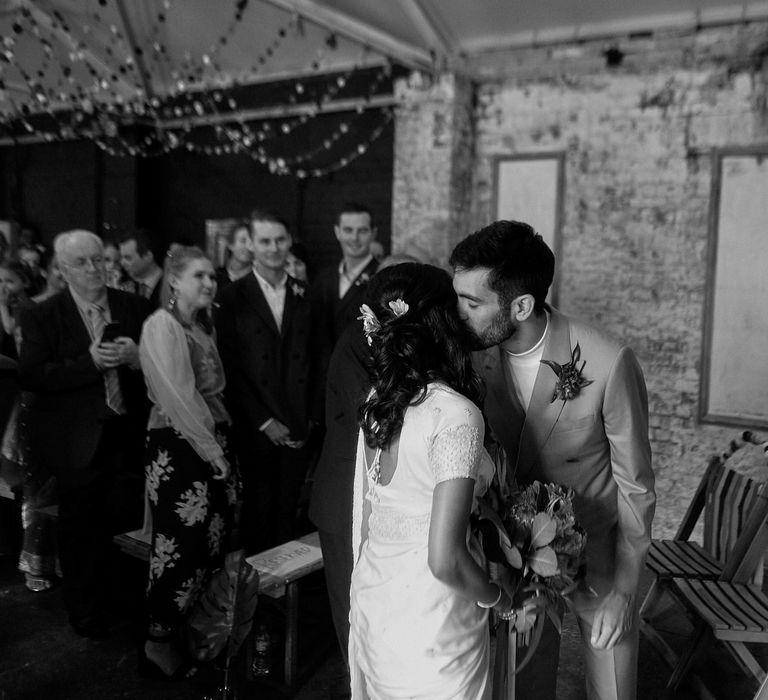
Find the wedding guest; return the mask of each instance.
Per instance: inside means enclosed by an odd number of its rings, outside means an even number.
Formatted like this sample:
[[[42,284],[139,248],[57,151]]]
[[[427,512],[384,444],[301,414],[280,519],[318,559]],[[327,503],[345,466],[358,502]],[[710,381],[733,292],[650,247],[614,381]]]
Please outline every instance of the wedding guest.
[[[140,374],[136,342],[148,310],[144,299],[106,287],[102,243],[96,234],[79,230],[59,234],[54,241],[54,250],[68,289],[24,311],[21,318],[22,338],[19,367],[22,388],[35,393],[28,414],[30,458],[56,474],[59,494],[58,531],[65,601],[73,631],[85,637],[101,637],[107,633],[109,588],[105,568],[108,562],[112,535],[138,526],[141,520],[143,482],[140,469],[141,450],[146,422],[146,391]],[[108,322],[120,323],[114,338],[103,338]]]
[[[475,540],[468,536],[470,512],[493,478],[493,465],[483,447],[484,422],[478,405],[481,383],[472,369],[470,353],[462,344],[466,336],[456,312],[456,300],[448,273],[435,267],[407,262],[381,271],[363,316],[372,355],[373,390],[361,408],[353,500],[353,568],[351,586],[349,659],[353,700],[371,697],[482,699],[490,698],[488,608],[494,608],[507,616],[512,602],[499,585],[490,582]]]
[[[228,381],[228,398],[232,413],[243,488],[243,505],[240,532],[247,553],[258,552],[291,539],[297,534],[297,509],[311,454],[309,442],[315,422],[319,421],[319,397],[322,390],[312,371],[314,364],[310,305],[306,284],[292,278],[284,271],[291,240],[286,225],[280,218],[268,212],[255,210],[250,218],[254,264],[252,273],[231,284],[220,295],[216,318],[220,350]]]
[[[237,223],[230,232],[227,247],[227,258],[224,266],[217,269],[216,274],[219,293],[229,284],[243,277],[251,272],[253,256],[251,246],[249,221],[244,220]]]
[[[58,511],[55,478],[48,469],[30,457],[27,431],[29,405],[33,398],[31,392],[21,392],[3,440],[2,452],[7,464],[13,464],[24,479],[19,485],[19,491],[22,499],[21,512],[23,535],[18,569],[25,574],[25,585],[30,591],[37,592],[48,590],[52,587],[56,575],[60,575],[56,543],[56,520]],[[31,299],[31,303],[38,303],[63,290],[66,286],[55,262],[55,255],[50,252],[46,266],[46,289]],[[19,332],[16,338],[18,346],[21,340]]]
[[[321,342],[328,347],[329,354],[343,329],[359,315],[359,306],[364,301],[367,284],[379,265],[371,251],[371,246],[377,234],[370,209],[362,204],[348,203],[341,207],[333,230],[342,252],[342,259],[338,264],[320,271],[312,286],[314,314],[320,321]]]
[[[18,319],[22,310],[30,304],[26,291],[29,283],[26,268],[17,261],[11,259],[0,263],[0,359],[2,363],[2,372],[0,376],[0,386],[3,392],[0,396],[0,434],[2,438],[3,463],[0,467],[4,487],[9,487],[14,498],[0,498],[0,553],[18,554],[19,542],[22,536],[19,501],[27,466],[18,462],[15,448],[19,408],[19,391],[17,367],[19,331]]]
[[[145,454],[147,491],[152,523],[152,543],[147,600],[149,620],[147,638],[140,657],[140,672],[157,677],[180,678],[190,671],[181,650],[181,626],[209,571],[222,564],[232,526],[237,489],[228,449],[229,417],[223,403],[224,374],[216,347],[210,312],[216,290],[215,272],[210,261],[199,248],[174,245],[166,257],[161,307],[144,323],[140,346],[140,359],[152,405]]]
[[[286,260],[286,272],[292,277],[303,282],[310,283],[310,264],[308,251],[304,245],[298,242],[294,241],[291,246],[289,253]]]
[[[12,290],[23,288],[23,283],[16,273],[6,272],[3,276],[7,278],[5,283],[0,283],[0,435],[3,433],[17,399],[18,390],[17,347],[14,336],[17,323],[14,311],[11,307],[15,305],[14,298],[15,294]],[[8,261],[0,255],[0,266],[6,265]],[[0,243],[6,240],[0,232]],[[0,547],[0,551],[4,551],[8,547]]]
[[[136,293],[137,289],[134,281],[130,279],[121,264],[119,245],[113,240],[107,238],[104,242],[104,257],[107,285],[112,288]]]
[[[44,265],[46,273],[46,286],[41,292],[32,298],[33,303],[39,303],[61,291],[66,288],[66,283],[53,251],[49,251],[44,258]]]
[[[325,384],[325,403],[326,429],[317,466],[314,474],[309,512],[309,518],[318,529],[324,562],[324,572],[333,621],[342,654],[347,657],[349,631],[349,592],[352,569],[352,491],[358,431],[358,410],[363,403],[370,388],[370,352],[361,323],[357,319],[348,325],[337,342],[330,359]],[[419,262],[411,256],[398,255],[384,258],[368,289],[368,295],[374,294],[378,275],[388,267],[405,262]]]
[[[488,387],[483,411],[494,434],[504,446],[508,460],[507,473],[524,485],[534,480],[557,483],[574,489],[576,517],[587,533],[587,583],[597,595],[574,593],[571,599],[584,642],[587,698],[629,700],[636,696],[638,639],[637,591],[650,536],[656,498],[649,440],[647,393],[641,369],[631,348],[598,330],[560,313],[545,302],[554,275],[555,257],[545,242],[528,224],[499,220],[460,241],[451,256],[460,315],[476,340],[475,366]],[[555,698],[560,637],[547,620],[544,635],[531,663],[517,677],[518,697],[539,699]]]
[[[43,246],[36,246],[22,245],[17,248],[16,254],[16,258],[26,269],[29,282],[27,292],[30,297],[38,295],[44,290],[46,283],[44,268],[42,261],[45,249]]]
[[[18,261],[12,260],[0,264],[0,354],[14,359],[18,358],[18,342],[17,332],[19,315],[22,309],[30,304],[28,293],[30,280],[27,268]]]
[[[153,241],[151,233],[144,229],[139,229],[126,235],[120,240],[120,262],[127,275],[135,284],[135,292],[149,301],[150,306],[154,309],[158,307],[160,301],[162,269],[157,263],[153,246]]]

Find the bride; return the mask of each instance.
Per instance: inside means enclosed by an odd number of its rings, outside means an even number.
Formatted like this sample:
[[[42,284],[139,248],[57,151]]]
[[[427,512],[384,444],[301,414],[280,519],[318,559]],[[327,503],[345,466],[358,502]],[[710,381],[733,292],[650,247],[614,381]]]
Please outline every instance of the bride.
[[[353,505],[353,554],[355,563],[352,575],[349,656],[353,700],[395,698],[485,699],[490,697],[488,610],[493,607],[503,616],[509,612],[512,602],[497,584],[490,582],[476,543],[468,534],[469,518],[477,497],[483,494],[493,475],[493,466],[483,447],[484,423],[477,405],[480,383],[473,370],[456,309],[456,300],[448,273],[428,265],[405,263],[378,272],[370,286],[371,305],[360,308],[372,355],[373,389],[361,409]]]

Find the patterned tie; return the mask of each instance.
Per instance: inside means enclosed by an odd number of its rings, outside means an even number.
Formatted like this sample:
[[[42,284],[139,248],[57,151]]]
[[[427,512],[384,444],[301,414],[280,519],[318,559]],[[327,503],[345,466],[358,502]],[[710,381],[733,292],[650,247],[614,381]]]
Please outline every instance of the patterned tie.
[[[105,385],[106,397],[107,406],[117,414],[122,415],[126,413],[126,409],[121,392],[120,387],[118,374],[116,369],[109,369],[103,373]],[[103,309],[99,306],[95,305],[89,308],[89,315],[95,339],[100,339],[106,325],[106,321]]]

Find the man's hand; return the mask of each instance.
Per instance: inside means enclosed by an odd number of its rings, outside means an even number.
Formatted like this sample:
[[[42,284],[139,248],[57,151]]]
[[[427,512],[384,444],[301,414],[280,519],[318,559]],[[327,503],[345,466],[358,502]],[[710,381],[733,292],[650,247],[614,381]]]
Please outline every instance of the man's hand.
[[[121,365],[117,343],[113,342],[100,343],[97,339],[90,345],[89,350],[95,365],[101,371],[115,368]]]
[[[276,419],[273,419],[263,431],[266,436],[273,444],[283,446],[290,446],[293,442],[290,436],[290,431],[286,426]]]
[[[128,366],[134,369],[138,369],[140,365],[139,360],[138,349],[134,341],[130,337],[120,336],[113,341],[118,350],[119,364]]]
[[[634,595],[612,590],[607,595],[595,613],[592,627],[591,644],[595,649],[608,650],[615,646],[631,627],[634,611]]]

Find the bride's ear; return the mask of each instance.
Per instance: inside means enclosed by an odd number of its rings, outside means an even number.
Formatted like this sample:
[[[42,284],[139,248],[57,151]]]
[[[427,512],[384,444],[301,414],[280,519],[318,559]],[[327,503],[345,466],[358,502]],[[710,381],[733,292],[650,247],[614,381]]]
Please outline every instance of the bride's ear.
[[[511,305],[510,316],[513,321],[522,322],[532,316],[534,308],[534,297],[530,294],[524,294],[514,299]]]

